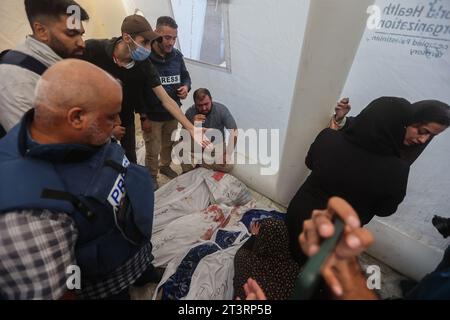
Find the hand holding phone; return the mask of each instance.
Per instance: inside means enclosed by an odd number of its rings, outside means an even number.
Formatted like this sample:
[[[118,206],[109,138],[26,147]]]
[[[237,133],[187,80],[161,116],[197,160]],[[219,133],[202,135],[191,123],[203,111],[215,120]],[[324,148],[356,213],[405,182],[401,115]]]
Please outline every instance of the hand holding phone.
[[[349,203],[340,198],[334,197],[329,200],[326,210],[315,210],[312,215],[311,219],[305,221],[304,228],[300,237],[300,245],[304,253],[311,257],[300,274],[297,280],[295,293],[292,299],[309,299],[315,291],[321,275],[337,297],[342,296],[344,289],[334,270],[338,264],[349,261],[354,261],[358,255],[365,251],[373,242],[373,236],[367,229],[361,228],[359,216]]]
[[[298,275],[294,292],[293,300],[309,300],[314,294],[319,283],[322,265],[323,265],[332,253],[337,245],[341,237],[344,230],[344,222],[337,217],[334,224],[334,234],[323,242],[318,253],[311,257],[306,264],[303,270]]]

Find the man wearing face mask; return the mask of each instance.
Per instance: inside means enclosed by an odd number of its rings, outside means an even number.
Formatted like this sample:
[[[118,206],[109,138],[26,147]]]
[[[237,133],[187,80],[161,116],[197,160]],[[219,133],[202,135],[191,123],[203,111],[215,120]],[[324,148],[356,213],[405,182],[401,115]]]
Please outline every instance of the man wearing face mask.
[[[126,131],[121,143],[130,162],[136,162],[135,141],[135,121],[134,112],[141,109],[145,106],[144,93],[150,87],[166,109],[194,136],[194,127],[183,114],[175,101],[170,97],[162,86],[157,72],[149,59],[152,43],[161,39],[159,35],[155,33],[147,20],[142,16],[135,14],[125,18],[121,28],[122,36],[108,40],[87,40],[84,59],[100,67],[121,81],[123,88],[123,97],[122,110],[120,115],[122,123]]]

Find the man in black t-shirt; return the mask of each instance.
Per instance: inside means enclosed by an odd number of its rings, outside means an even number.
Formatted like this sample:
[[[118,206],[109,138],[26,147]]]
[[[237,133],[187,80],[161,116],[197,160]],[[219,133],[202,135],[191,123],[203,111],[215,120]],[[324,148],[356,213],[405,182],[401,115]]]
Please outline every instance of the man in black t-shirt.
[[[128,159],[132,162],[136,163],[134,110],[142,110],[145,105],[144,98],[144,92],[151,88],[166,109],[194,136],[194,128],[192,124],[184,115],[176,103],[167,93],[161,84],[158,73],[148,58],[151,52],[151,44],[155,41],[160,41],[160,36],[154,32],[148,21],[140,15],[132,15],[125,18],[122,25],[122,37],[105,40],[87,40],[84,59],[98,66],[108,72],[123,84],[123,99],[121,115],[122,126],[126,128],[121,143],[126,152]],[[198,141],[204,145],[209,143]]]

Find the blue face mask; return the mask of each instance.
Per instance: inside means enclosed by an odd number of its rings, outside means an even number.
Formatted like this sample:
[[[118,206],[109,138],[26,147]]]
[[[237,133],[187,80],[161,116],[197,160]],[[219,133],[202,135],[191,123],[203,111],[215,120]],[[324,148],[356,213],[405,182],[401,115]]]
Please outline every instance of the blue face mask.
[[[132,40],[136,46],[136,48],[135,50],[131,50],[131,48],[129,47],[131,55],[131,58],[135,61],[142,61],[147,60],[151,53],[151,50],[146,48],[142,46],[137,43],[132,39]]]

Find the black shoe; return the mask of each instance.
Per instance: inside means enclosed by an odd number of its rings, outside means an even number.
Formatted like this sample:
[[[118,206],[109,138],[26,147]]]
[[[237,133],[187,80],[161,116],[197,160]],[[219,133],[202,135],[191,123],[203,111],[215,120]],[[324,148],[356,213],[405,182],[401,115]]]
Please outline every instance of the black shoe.
[[[114,295],[101,299],[99,300],[112,301],[127,301],[131,300],[131,297],[129,292],[129,288],[127,288],[122,291]]]
[[[143,272],[141,276],[136,281],[133,285],[133,286],[138,287],[142,287],[150,283],[158,283],[160,282],[165,271],[165,269],[161,268],[155,268],[152,264],[147,270]]]
[[[159,189],[158,181],[157,180],[157,176],[152,176],[153,189],[155,192],[158,188]]]
[[[160,168],[160,173],[165,175],[166,176],[171,179],[178,177],[178,174],[169,166],[165,166]]]
[[[182,173],[185,174],[195,169],[194,166],[190,165],[182,165]]]
[[[417,282],[413,280],[408,279],[406,280],[401,280],[399,283],[400,288],[402,292],[402,295],[405,296],[413,290],[418,284]]]

